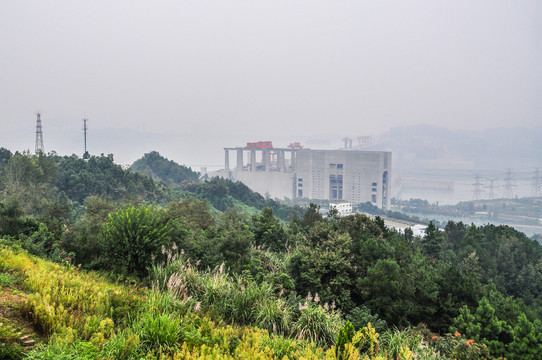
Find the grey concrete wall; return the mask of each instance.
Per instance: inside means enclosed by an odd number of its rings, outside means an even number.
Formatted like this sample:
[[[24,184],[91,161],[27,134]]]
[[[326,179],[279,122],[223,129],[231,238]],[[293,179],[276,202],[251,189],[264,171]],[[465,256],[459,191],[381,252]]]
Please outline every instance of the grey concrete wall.
[[[233,173],[233,178],[238,181],[242,182],[250,188],[264,196],[268,193],[273,198],[283,199],[286,198],[292,199],[292,173],[273,171],[239,171],[235,170]]]
[[[390,201],[390,195],[383,204],[383,185],[382,178],[384,171],[388,170],[388,194],[391,194],[391,152],[382,152],[311,150],[302,150],[297,153],[297,191],[303,188],[303,197],[321,199],[330,199],[330,188],[329,183],[330,175],[343,175],[343,189],[342,200],[357,203],[369,201],[376,206],[389,209]],[[342,169],[338,169],[338,164],[342,164]],[[336,164],[335,168],[329,164]]]

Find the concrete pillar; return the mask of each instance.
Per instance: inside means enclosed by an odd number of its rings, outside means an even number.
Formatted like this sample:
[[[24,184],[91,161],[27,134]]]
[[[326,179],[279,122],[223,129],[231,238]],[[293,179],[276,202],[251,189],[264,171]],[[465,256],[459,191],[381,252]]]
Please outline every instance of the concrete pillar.
[[[251,150],[250,155],[250,162],[251,166],[250,167],[250,171],[256,171],[256,152],[255,150]]]
[[[270,171],[270,150],[266,149],[267,150],[263,150],[263,159],[265,170],[266,171]]]
[[[295,171],[297,166],[296,159],[296,151],[292,151],[291,154],[291,166],[294,171]]]
[[[225,149],[225,170],[229,170],[229,150]]]
[[[281,172],[285,170],[285,153],[283,150],[279,150],[278,152],[277,159],[277,165],[279,169]]]
[[[237,168],[240,170],[242,170],[243,166],[243,150],[239,149],[237,151]]]

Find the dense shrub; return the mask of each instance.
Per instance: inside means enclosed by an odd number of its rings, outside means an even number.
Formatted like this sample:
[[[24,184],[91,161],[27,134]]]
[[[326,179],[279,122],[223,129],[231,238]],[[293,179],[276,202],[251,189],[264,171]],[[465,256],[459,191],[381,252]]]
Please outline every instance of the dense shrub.
[[[153,262],[152,255],[161,260],[165,252],[165,247],[171,246],[175,240],[186,236],[186,230],[173,219],[167,217],[165,211],[154,206],[142,205],[122,208],[109,215],[109,221],[104,225],[99,242],[102,264],[105,269],[110,269],[122,274],[135,275],[144,278],[147,274],[148,268]]]

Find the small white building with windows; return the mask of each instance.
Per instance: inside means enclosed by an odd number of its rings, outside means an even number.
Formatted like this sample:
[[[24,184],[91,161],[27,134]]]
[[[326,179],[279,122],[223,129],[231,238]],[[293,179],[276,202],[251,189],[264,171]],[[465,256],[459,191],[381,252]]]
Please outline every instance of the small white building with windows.
[[[413,236],[422,238],[425,237],[426,233],[425,233],[427,226],[425,225],[420,224],[416,224],[412,226],[399,227],[395,227],[395,228],[399,233],[404,234],[406,228],[410,228],[413,232]]]
[[[329,208],[330,210],[334,208],[337,209],[340,217],[350,215],[354,212],[352,212],[353,206],[352,208],[352,203],[348,202],[339,202],[335,203],[331,203],[329,204]]]

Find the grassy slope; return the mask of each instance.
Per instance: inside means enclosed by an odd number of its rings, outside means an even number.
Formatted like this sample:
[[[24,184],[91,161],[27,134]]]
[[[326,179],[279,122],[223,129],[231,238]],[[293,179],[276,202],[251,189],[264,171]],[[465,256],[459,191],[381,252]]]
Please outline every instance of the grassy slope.
[[[206,317],[183,311],[182,306],[148,289],[116,285],[93,273],[86,273],[71,265],[62,266],[7,248],[0,250],[0,261],[5,271],[13,272],[24,278],[23,285],[28,295],[23,307],[23,313],[32,319],[36,329],[48,337],[49,342],[31,352],[28,358],[45,359],[80,358],[127,359],[145,356],[152,358],[218,358],[222,359],[237,358],[276,358],[274,346],[278,347],[277,352],[289,351],[296,358],[324,358],[324,351],[306,343],[271,336],[264,330],[216,324]]]
[[[337,354],[334,346],[324,349],[306,341],[274,335],[254,327],[229,325],[218,319],[212,320],[207,316],[213,313],[212,308],[199,310],[189,298],[176,298],[169,292],[159,292],[133,286],[113,284],[95,273],[87,273],[67,264],[62,266],[26,254],[8,247],[2,247],[0,251],[0,270],[20,278],[20,287],[24,292],[19,299],[21,312],[13,319],[15,323],[25,324],[23,317],[31,319],[35,329],[47,338],[47,342],[40,345],[25,356],[30,359],[131,359],[135,358],[168,359],[337,359]],[[431,343],[421,333],[412,331],[390,331],[381,337],[369,326],[357,332],[352,340],[344,346],[342,359],[359,359],[416,358],[433,359],[439,358],[436,345]],[[475,345],[466,347],[466,339],[447,337],[441,341],[451,351],[470,351],[472,356],[462,358],[474,358],[481,349]],[[40,340],[35,331],[27,330],[35,339]],[[212,275],[211,280],[221,282],[221,278]],[[13,287],[5,287],[12,292]]]

